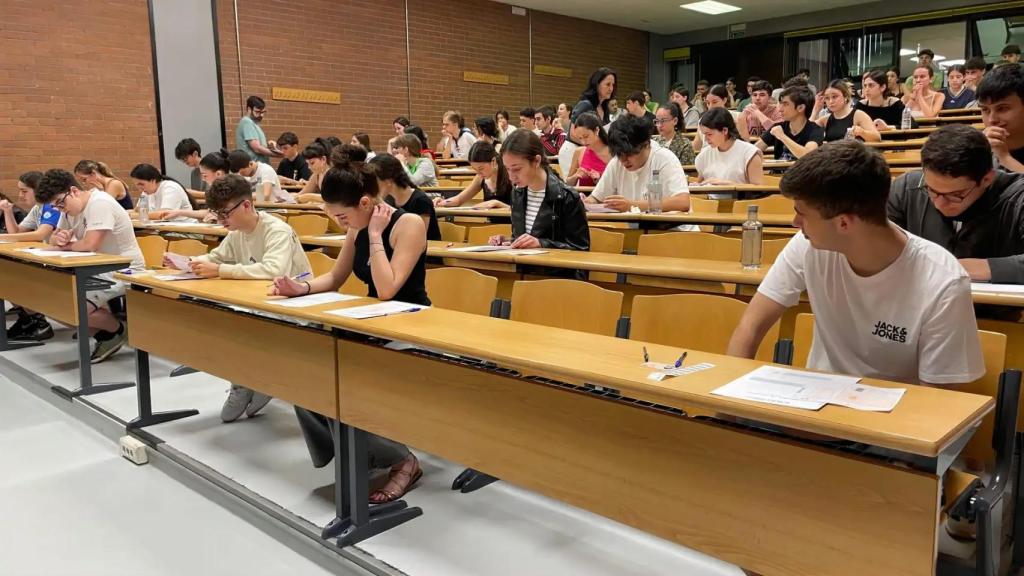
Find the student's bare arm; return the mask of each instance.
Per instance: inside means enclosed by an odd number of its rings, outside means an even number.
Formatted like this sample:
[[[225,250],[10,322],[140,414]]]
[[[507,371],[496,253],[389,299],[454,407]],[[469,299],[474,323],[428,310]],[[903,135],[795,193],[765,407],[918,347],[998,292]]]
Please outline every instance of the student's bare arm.
[[[767,332],[782,316],[787,308],[760,293],[756,293],[750,302],[731,338],[727,350],[727,355],[746,358],[754,358],[758,348]]]
[[[482,190],[483,177],[477,174],[468,186],[461,191],[454,197],[439,201],[439,205],[445,207],[456,207],[460,206],[465,202],[473,198],[476,194]]]
[[[419,218],[410,218],[402,217],[396,223],[392,231],[390,240],[394,249],[391,260],[371,254],[371,273],[380,299],[387,300],[393,298],[405,283],[426,247],[426,237],[425,228]]]

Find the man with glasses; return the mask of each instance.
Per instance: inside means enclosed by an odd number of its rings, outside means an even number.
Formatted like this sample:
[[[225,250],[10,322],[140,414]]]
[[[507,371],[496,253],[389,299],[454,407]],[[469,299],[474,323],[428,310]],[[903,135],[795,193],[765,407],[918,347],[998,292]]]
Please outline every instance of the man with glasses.
[[[271,156],[276,157],[283,157],[283,152],[278,149],[275,141],[268,142],[264,132],[259,125],[262,121],[266,113],[266,105],[263,99],[257,96],[249,96],[246,103],[246,113],[240,120],[235,130],[236,148],[245,150],[251,158],[260,162],[268,163]]]
[[[300,282],[311,279],[311,267],[294,230],[286,223],[265,212],[257,212],[253,204],[251,188],[244,178],[236,174],[229,174],[214,181],[206,195],[206,201],[210,210],[229,232],[222,242],[208,254],[192,258],[190,262],[191,272],[205,278],[272,280],[280,276],[289,276]],[[252,417],[270,401],[271,397],[233,384],[221,413],[222,422],[232,422],[245,414]],[[171,264],[165,259],[165,265]]]
[[[887,208],[889,219],[911,233],[941,245],[956,256],[973,281],[990,281],[994,283],[1024,283],[1024,178],[1017,174],[993,169],[992,149],[983,133],[966,125],[950,125],[941,128],[930,136],[922,149],[922,170],[907,173],[893,182]]]
[[[65,170],[53,169],[47,171],[35,189],[36,201],[49,204],[64,214],[50,238],[49,243],[61,250],[99,253],[130,258],[130,269],[139,270],[145,269],[145,261],[136,239],[132,223],[126,211],[112,196],[98,189],[82,190],[74,176]],[[98,363],[108,359],[128,341],[123,323],[109,310],[108,302],[125,295],[125,285],[114,279],[111,272],[96,277],[103,282],[101,289],[87,291],[88,311],[88,325],[96,342],[91,355],[91,363]]]

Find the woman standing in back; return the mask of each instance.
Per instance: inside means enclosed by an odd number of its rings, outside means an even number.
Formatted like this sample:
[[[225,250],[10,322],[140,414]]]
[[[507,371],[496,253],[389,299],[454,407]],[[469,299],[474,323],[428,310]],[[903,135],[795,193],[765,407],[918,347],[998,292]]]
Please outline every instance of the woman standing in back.
[[[426,228],[420,217],[389,206],[380,195],[376,171],[360,162],[352,162],[346,170],[333,169],[324,177],[321,190],[325,213],[348,231],[340,253],[332,270],[307,282],[298,282],[288,276],[275,278],[271,294],[292,297],[315,293],[337,291],[353,273],[368,286],[368,296],[382,300],[393,300],[426,306],[431,304],[425,286]],[[423,474],[416,458],[406,446],[379,436],[367,433],[367,447],[370,469],[388,468],[390,472],[387,485],[369,495],[369,502],[379,504],[400,499]],[[330,462],[334,454],[334,445],[327,417],[296,407],[297,416],[315,466],[320,468]]]
[[[74,168],[74,176],[85,185],[105,191],[109,194],[123,207],[127,210],[133,209],[132,199],[128,191],[128,187],[122,180],[118,179],[105,163],[91,160],[80,160]]]
[[[595,71],[589,79],[587,88],[582,93],[580,99],[573,108],[571,114],[571,120],[574,121],[581,114],[588,112],[595,113],[604,125],[612,121],[609,101],[615,98],[617,83],[617,75],[612,69],[603,67]]]

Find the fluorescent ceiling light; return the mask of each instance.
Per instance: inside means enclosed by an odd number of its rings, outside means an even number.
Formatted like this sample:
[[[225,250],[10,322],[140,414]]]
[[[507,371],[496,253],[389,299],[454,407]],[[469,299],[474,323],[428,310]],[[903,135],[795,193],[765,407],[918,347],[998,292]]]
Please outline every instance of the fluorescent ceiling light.
[[[933,61],[937,62],[939,61],[946,60],[946,57],[941,55],[935,55],[933,59]]]
[[[966,63],[966,59],[956,59],[952,60],[947,60],[941,63],[940,66],[945,67],[950,67],[956,65],[962,65]]]
[[[705,0],[686,4],[681,4],[680,7],[686,9],[707,14],[716,15],[741,10],[741,8],[712,0]]]
[[[899,54],[901,57],[904,56],[916,56],[916,51],[911,49],[901,49]]]

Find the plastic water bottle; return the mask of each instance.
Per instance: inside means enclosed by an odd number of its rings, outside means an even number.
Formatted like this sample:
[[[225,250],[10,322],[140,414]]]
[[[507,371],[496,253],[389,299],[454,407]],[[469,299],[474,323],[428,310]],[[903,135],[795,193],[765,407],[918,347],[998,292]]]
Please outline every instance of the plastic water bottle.
[[[762,247],[763,225],[757,220],[758,208],[756,205],[748,206],[747,219],[742,225],[741,265],[746,269],[755,269],[760,267],[762,256]]]
[[[150,222],[149,213],[149,202],[147,194],[142,193],[139,198],[137,208],[138,215],[141,222]]]
[[[901,130],[908,130],[912,128],[913,116],[911,111],[909,107],[905,107],[901,119]]]
[[[846,129],[845,138],[844,136],[845,139],[850,140],[855,139],[854,132],[854,127],[850,127]]]
[[[654,214],[660,214],[662,211],[662,189],[658,170],[654,170],[647,186],[648,190],[647,196],[649,207],[649,213]]]

